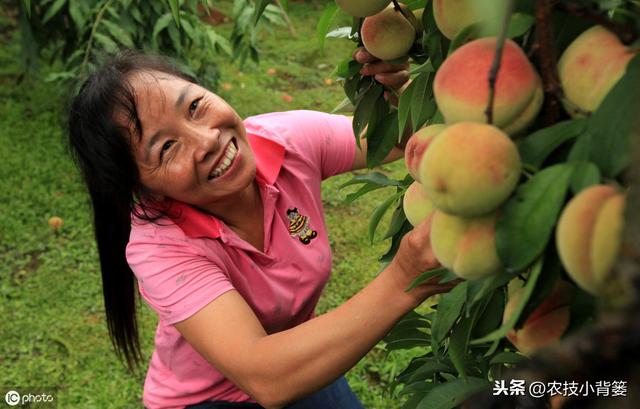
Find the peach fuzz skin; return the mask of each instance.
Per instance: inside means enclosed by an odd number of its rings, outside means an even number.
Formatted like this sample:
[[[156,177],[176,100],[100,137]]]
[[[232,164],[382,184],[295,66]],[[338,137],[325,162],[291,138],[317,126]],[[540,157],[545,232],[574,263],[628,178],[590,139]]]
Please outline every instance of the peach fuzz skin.
[[[403,209],[406,217],[410,224],[415,227],[429,216],[434,210],[433,206],[421,184],[417,182],[413,182],[407,189],[403,199]]]
[[[497,219],[497,212],[490,215],[472,218],[466,218],[450,215],[436,209],[434,213],[431,229],[431,243],[434,254],[439,262],[460,277],[466,279],[476,279],[500,272],[501,265],[495,244],[495,223]]]
[[[419,166],[419,177],[434,206],[445,212],[462,216],[475,216],[487,214],[498,208],[510,195],[520,179],[521,162],[518,150],[507,134],[494,126],[469,122],[465,122],[450,126],[439,134],[430,145]]]
[[[448,124],[466,121],[486,123],[487,117],[485,112],[489,99],[489,85],[488,78],[494,57],[497,41],[494,36],[475,40],[457,49],[445,61],[437,72],[434,83],[434,95],[438,106]],[[521,132],[529,126],[541,109],[543,98],[541,79],[523,51],[514,41],[506,40],[499,73],[496,81],[493,111],[493,124],[513,135]]]
[[[399,11],[395,10],[394,5],[390,5],[376,15],[365,18],[361,30],[362,39],[364,46],[370,54],[382,60],[393,60],[405,56],[413,45],[416,35],[416,20],[410,10],[403,8],[404,12],[409,16],[409,20]]]
[[[572,286],[564,281],[558,281],[550,295],[542,301],[526,319],[521,328],[512,330],[507,333],[507,339],[522,353],[529,356],[541,349],[557,343],[568,328],[570,317],[569,305],[571,300]],[[515,308],[520,302],[524,290],[520,287],[510,295],[503,314],[503,322],[509,321]]]
[[[625,195],[616,188],[608,185],[596,185],[583,190],[569,202],[563,210],[556,229],[556,244],[560,258],[565,269],[571,278],[581,287],[592,294],[597,295],[607,292],[610,287],[615,285],[615,280],[608,279],[620,249],[623,224],[623,218]]]
[[[419,167],[421,161],[429,146],[437,134],[446,129],[446,125],[440,124],[433,124],[419,130],[408,139],[405,149],[405,164],[408,172],[416,181],[420,182]]]
[[[584,32],[574,40],[564,52],[558,63],[558,69],[559,77],[566,99],[563,103],[568,113],[574,117],[584,116],[584,112],[591,112],[595,111],[610,91],[623,75],[627,65],[634,55],[629,49],[620,42],[616,35],[601,26],[594,26]]]

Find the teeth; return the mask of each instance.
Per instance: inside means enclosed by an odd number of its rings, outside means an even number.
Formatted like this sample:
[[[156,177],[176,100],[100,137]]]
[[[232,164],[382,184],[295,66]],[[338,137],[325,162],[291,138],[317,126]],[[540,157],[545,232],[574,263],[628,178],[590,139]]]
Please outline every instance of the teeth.
[[[210,178],[215,178],[220,176],[225,173],[235,158],[239,150],[235,147],[234,143],[230,143],[227,148],[224,154],[224,158],[221,160],[219,165],[214,169],[210,175]]]

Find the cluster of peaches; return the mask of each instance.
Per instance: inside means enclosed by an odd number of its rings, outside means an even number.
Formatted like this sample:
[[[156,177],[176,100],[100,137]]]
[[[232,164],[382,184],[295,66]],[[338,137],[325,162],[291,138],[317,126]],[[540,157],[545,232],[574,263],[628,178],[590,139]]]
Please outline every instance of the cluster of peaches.
[[[496,249],[496,222],[503,206],[521,181],[522,164],[518,149],[512,138],[524,135],[539,114],[544,98],[541,78],[525,53],[515,41],[506,40],[495,88],[491,125],[487,123],[487,107],[490,96],[489,75],[496,53],[497,37],[486,37],[471,41],[452,52],[436,72],[433,88],[434,97],[445,123],[428,125],[413,135],[407,143],[405,155],[407,169],[415,181],[406,191],[403,204],[406,217],[413,226],[432,216],[431,245],[438,262],[461,278],[473,280],[499,273],[503,268]],[[571,199],[562,212],[556,231],[556,244],[563,266],[576,284],[595,295],[611,292],[609,276],[620,248],[625,196],[618,188],[610,185],[597,185],[585,189]],[[614,34],[599,26],[594,26],[583,33],[564,51],[557,65],[565,97],[563,104],[569,116],[578,117],[595,110],[622,75],[633,55]],[[361,28],[361,38],[366,49],[381,60],[392,60],[406,55],[422,28],[412,11],[389,0],[335,0],[350,16],[365,17]],[[547,299],[530,315],[522,328],[507,336],[520,351],[527,354],[560,338],[569,324],[570,284],[560,281]],[[433,16],[441,33],[451,40],[463,28],[482,21],[487,14],[472,0],[433,0]],[[523,291],[515,280],[509,286],[509,299],[503,318],[508,321]]]

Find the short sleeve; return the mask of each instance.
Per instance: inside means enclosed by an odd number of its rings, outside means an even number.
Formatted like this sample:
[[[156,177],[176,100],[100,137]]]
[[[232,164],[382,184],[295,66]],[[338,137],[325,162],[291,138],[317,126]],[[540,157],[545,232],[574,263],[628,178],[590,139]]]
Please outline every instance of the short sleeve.
[[[329,114],[321,112],[305,110],[271,113],[250,118],[248,122],[259,126],[277,134],[279,138],[283,139],[290,149],[298,154],[319,171],[323,179],[339,174],[351,171],[355,159],[356,143],[350,118],[342,115]]]
[[[144,235],[129,242],[126,251],[127,261],[138,280],[140,293],[164,322],[171,325],[188,318],[224,293],[234,288],[228,277],[219,266],[199,252],[196,247],[187,242],[175,241],[168,239],[161,239]]]

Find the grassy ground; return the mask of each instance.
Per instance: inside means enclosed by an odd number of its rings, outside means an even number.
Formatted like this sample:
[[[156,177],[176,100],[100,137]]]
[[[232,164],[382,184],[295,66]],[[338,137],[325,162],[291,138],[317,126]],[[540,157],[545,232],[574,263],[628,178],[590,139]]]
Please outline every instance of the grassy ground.
[[[60,408],[119,408],[140,407],[144,369],[133,375],[127,373],[114,357],[106,331],[96,248],[93,239],[88,199],[77,172],[65,151],[63,126],[64,103],[53,86],[31,77],[16,86],[18,48],[14,39],[0,45],[0,211],[0,316],[4,317],[0,330],[0,386],[57,387]],[[324,55],[316,47],[314,29],[325,2],[291,3],[291,15],[299,36],[292,39],[287,29],[278,29],[264,37],[261,66],[245,66],[240,72],[237,66],[221,61],[222,82],[227,84],[220,92],[243,116],[270,111],[296,109],[331,110],[344,96],[338,83],[325,84],[336,62],[352,52],[351,42],[331,41]],[[349,206],[343,203],[345,192],[338,187],[352,176],[345,175],[326,182],[323,189],[334,258],[334,272],[318,308],[319,314],[337,306],[371,281],[380,267],[377,258],[389,243],[370,244],[365,237],[368,218],[385,191]],[[388,356],[379,345],[347,375],[349,382],[368,408],[392,409],[400,406],[400,400],[385,391],[389,381],[410,357],[411,352]],[[139,316],[144,357],[150,357],[157,317],[145,304],[140,306]],[[47,218],[54,215],[64,218],[64,227],[55,235],[47,226]],[[402,164],[396,164],[383,171],[403,174]],[[293,98],[289,103],[281,97],[286,94]]]

